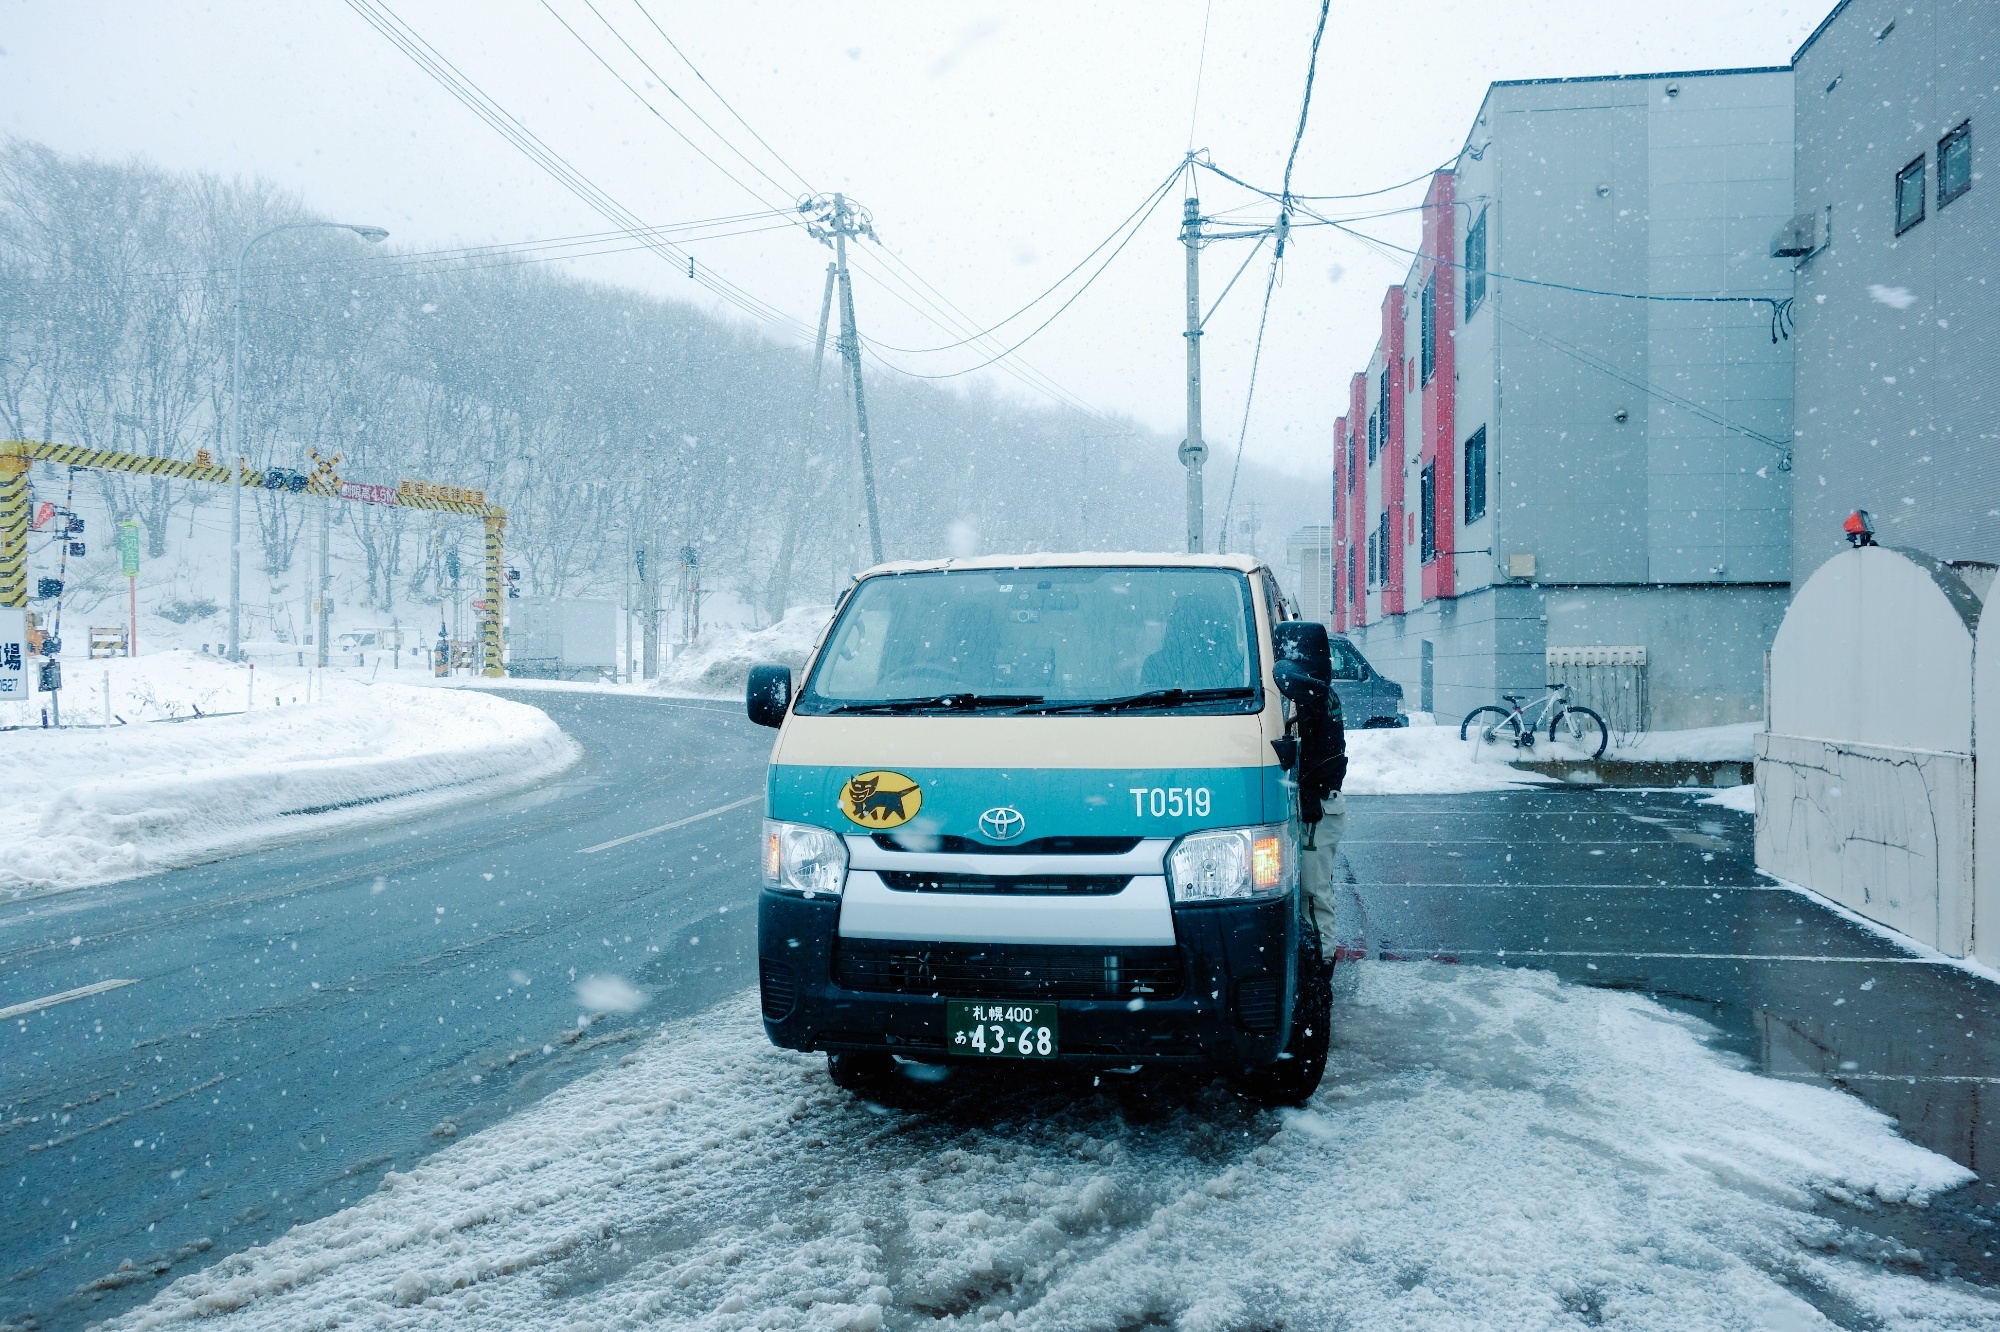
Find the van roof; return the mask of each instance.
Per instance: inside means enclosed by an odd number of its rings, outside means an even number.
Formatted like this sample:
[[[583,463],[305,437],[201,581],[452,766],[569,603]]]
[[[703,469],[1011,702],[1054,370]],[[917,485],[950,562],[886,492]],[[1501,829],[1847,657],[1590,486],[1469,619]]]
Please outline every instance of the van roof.
[[[1265,567],[1265,562],[1251,555],[1239,553],[1209,554],[1134,552],[1037,553],[885,562],[863,571],[858,577],[886,574],[956,570],[999,569],[1041,567],[1185,567],[1230,569],[1247,573]]]

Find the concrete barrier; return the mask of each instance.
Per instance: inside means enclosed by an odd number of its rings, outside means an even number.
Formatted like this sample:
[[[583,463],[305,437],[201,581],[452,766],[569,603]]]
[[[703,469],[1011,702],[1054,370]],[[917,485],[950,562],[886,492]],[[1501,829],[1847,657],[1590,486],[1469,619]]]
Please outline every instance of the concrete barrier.
[[[1920,552],[1868,547],[1844,552],[1823,564],[1799,589],[1773,643],[1770,668],[1770,729],[1757,737],[1757,865],[1956,957],[1973,952],[1980,925],[1975,896],[1974,659],[1981,600],[1953,569]],[[2000,918],[1988,914],[1985,937],[2000,946]]]

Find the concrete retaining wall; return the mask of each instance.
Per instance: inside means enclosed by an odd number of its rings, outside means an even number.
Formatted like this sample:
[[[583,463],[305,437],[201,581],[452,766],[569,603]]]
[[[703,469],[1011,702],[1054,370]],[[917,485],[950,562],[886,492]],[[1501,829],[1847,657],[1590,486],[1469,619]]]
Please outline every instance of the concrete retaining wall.
[[[1981,914],[1975,892],[1976,751],[1973,719],[1975,641],[1981,601],[1952,569],[1919,552],[1872,547],[1846,551],[1821,565],[1799,589],[1770,650],[1770,729],[1757,738],[1757,867],[1801,885],[1953,956],[1966,956],[1982,938],[1989,951],[2000,946],[2000,908]]]

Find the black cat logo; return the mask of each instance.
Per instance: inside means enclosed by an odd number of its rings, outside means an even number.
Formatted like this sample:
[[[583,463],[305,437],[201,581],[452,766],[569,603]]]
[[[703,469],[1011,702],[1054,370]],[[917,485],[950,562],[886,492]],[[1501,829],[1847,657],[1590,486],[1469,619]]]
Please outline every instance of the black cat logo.
[[[865,827],[886,829],[900,826],[915,816],[921,807],[922,797],[918,784],[903,774],[890,771],[870,771],[853,776],[843,790],[841,801],[843,811],[850,820]]]

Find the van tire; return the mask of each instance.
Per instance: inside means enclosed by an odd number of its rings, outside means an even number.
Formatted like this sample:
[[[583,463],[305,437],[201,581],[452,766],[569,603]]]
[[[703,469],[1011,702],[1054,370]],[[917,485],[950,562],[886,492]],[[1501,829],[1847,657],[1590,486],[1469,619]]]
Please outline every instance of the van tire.
[[[1285,1051],[1275,1063],[1248,1071],[1236,1079],[1240,1092],[1265,1107],[1298,1107],[1307,1104],[1322,1080],[1330,1052],[1332,1011],[1332,960],[1322,960],[1315,936],[1308,944],[1303,930],[1298,959],[1299,988]]]
[[[836,1085],[847,1091],[862,1094],[875,1090],[894,1068],[893,1057],[885,1053],[861,1051],[834,1051],[827,1054],[828,1076]]]

